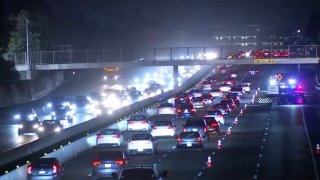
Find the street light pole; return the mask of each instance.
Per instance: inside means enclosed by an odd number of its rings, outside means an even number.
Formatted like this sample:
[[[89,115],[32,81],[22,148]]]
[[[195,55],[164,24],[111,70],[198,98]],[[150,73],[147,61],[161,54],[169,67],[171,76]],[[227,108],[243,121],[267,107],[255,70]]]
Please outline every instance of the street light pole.
[[[29,70],[31,70],[30,66],[29,51],[29,30],[28,26],[29,22],[27,18],[26,21],[26,65],[27,65]]]

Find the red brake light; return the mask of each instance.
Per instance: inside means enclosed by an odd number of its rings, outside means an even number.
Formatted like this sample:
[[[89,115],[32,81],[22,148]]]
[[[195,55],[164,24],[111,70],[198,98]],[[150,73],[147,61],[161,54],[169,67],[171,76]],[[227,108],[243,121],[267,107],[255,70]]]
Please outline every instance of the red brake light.
[[[117,160],[115,163],[118,165],[123,166],[125,164],[124,160]]]
[[[58,172],[58,168],[57,165],[53,165],[52,169],[53,167],[53,173],[57,173]]]
[[[199,136],[198,136],[196,141],[201,141],[201,137]]]
[[[183,132],[186,132],[186,128],[183,128]]]
[[[218,127],[218,123],[212,123],[211,126],[214,127]]]
[[[93,161],[92,165],[95,166],[101,165],[102,164],[101,161]]]
[[[111,137],[115,138],[120,138],[120,135],[118,134]]]
[[[207,128],[205,126],[203,129],[204,132],[207,132]]]
[[[192,110],[191,108],[191,112],[195,112],[197,110],[193,108]]]
[[[128,124],[134,124],[134,122],[132,121],[128,121]]]
[[[97,138],[98,139],[102,139],[104,137],[102,135],[98,135]]]
[[[182,112],[182,110],[181,109],[177,109],[177,112]]]
[[[154,126],[153,128],[152,126],[152,129],[156,129],[158,128]]]
[[[144,120],[146,121],[143,121],[140,123],[144,124],[148,123],[148,120]]]
[[[32,166],[30,164],[27,169],[27,173],[30,174],[32,174]]]
[[[178,136],[177,141],[180,142],[182,141],[180,136],[179,138]]]

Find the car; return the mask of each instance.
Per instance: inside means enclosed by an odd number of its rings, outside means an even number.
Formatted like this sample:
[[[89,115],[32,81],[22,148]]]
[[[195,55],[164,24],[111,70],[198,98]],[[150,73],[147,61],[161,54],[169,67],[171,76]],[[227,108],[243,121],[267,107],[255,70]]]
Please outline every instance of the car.
[[[26,133],[37,133],[41,123],[38,117],[36,112],[31,108],[23,108],[19,110],[19,113],[15,115],[15,120],[16,118],[19,122],[18,127],[18,135],[22,135]]]
[[[229,104],[225,103],[221,103],[223,104],[217,103],[219,104],[215,104],[212,109],[215,110],[219,110],[223,113],[222,114],[226,116],[226,115],[230,115],[232,113],[232,109]]]
[[[62,179],[62,177],[64,169],[64,165],[56,158],[40,158],[31,162],[27,167],[27,179],[30,180],[50,179]]]
[[[183,126],[183,132],[198,132],[201,136],[202,139],[207,140],[209,141],[208,132],[208,127],[204,119],[200,118],[191,118],[193,119],[188,119],[184,125]]]
[[[232,89],[231,88],[229,84],[220,84],[219,86],[219,90],[223,92],[228,92]]]
[[[202,96],[200,97],[195,97],[191,99],[191,101],[193,105],[193,107],[197,109],[198,108],[205,108],[205,100]]]
[[[245,96],[244,95],[244,91],[245,92],[243,88],[241,87],[243,86],[235,86],[231,87],[231,88],[229,92],[230,93],[236,93],[241,97]]]
[[[202,90],[195,89],[193,91],[192,89],[189,93],[189,96],[192,98],[197,97],[201,97],[203,95],[201,91]]]
[[[51,119],[54,120],[68,120],[69,123],[72,123],[73,122],[74,114],[74,110],[73,110],[68,106],[59,105],[54,107],[51,113]]]
[[[219,136],[220,132],[220,126],[219,122],[214,118],[216,117],[205,116],[207,117],[203,117],[203,118],[206,122],[208,126],[208,129],[209,135],[212,134],[218,134]]]
[[[202,96],[205,102],[205,105],[209,105],[212,106],[214,98],[212,95],[208,94],[205,94]]]
[[[219,89],[212,89],[210,93],[210,95],[214,97],[218,97],[222,98],[223,96],[223,92]]]
[[[185,93],[180,93],[182,94],[178,94],[174,96],[175,100],[175,105],[176,107],[181,104],[186,103],[190,103],[190,101],[189,94]]]
[[[41,124],[39,128],[38,127],[38,132],[39,136],[43,136],[51,133],[59,133],[62,129],[63,131],[63,126],[59,120],[44,120]]]
[[[150,83],[148,88],[146,88],[144,92],[144,96],[147,97],[154,96],[162,93],[163,91],[162,85],[159,84],[155,82],[151,82],[153,83]]]
[[[182,104],[177,107],[177,116],[179,117],[186,116],[184,117],[189,116],[195,116],[196,114],[196,110],[193,106],[193,104],[189,103],[184,103],[186,104]]]
[[[234,110],[236,107],[236,105],[234,101],[232,100],[234,99],[224,99],[220,101],[220,104],[228,104],[231,109]]]
[[[246,93],[250,93],[251,89],[251,85],[248,83],[241,83],[242,88],[245,92]]]
[[[145,179],[149,179],[160,180],[169,176],[169,175],[168,171],[165,170],[161,173],[159,173],[156,167],[156,165],[150,166],[142,165],[144,166],[128,166],[123,168],[118,176],[114,173],[113,175],[114,179],[123,180],[141,179],[141,180]]]
[[[90,102],[86,96],[76,96],[75,98],[75,102],[76,112],[82,114],[90,114],[92,111],[92,106]]]
[[[229,72],[229,77],[232,78],[238,78],[239,74],[236,72],[231,72],[230,74]]]
[[[145,153],[156,154],[157,152],[157,142],[156,140],[151,134],[147,133],[141,133],[139,134],[132,134],[132,135],[131,139],[128,140],[127,151],[129,155],[140,153]]]
[[[92,179],[98,179],[108,177],[112,177],[113,172],[114,173],[119,174],[124,166],[129,163],[124,153],[120,150],[116,149],[111,149],[113,150],[101,150],[97,152],[96,153],[94,158],[92,162]]]
[[[158,110],[158,114],[169,114],[174,115],[176,114],[176,110],[175,106],[171,103],[163,103],[159,105]]]
[[[211,90],[213,85],[213,83],[211,81],[205,80],[202,82],[201,81],[201,86],[202,90],[207,90],[207,89]]]
[[[120,146],[122,144],[124,140],[123,136],[119,130],[117,129],[107,128],[103,128],[105,129],[101,129],[97,134],[96,139],[96,144],[99,145],[103,145]]]
[[[135,88],[137,87],[131,87],[128,92],[129,97],[133,100],[142,100],[142,93]]]
[[[151,123],[147,116],[143,115],[136,114],[136,115],[131,115],[127,121],[127,130],[132,131],[149,131],[151,128]]]
[[[176,148],[177,150],[188,149],[198,149],[202,151],[204,151],[204,141],[199,132],[193,132],[189,131],[191,132],[181,132],[179,136],[177,137],[177,141]]]
[[[207,76],[206,80],[212,83],[216,83],[217,81],[216,77],[212,76],[208,77]]]
[[[221,66],[217,68],[217,71],[220,73],[224,74],[228,72],[228,68],[224,66]]]
[[[65,98],[67,97],[58,96],[56,97],[51,97],[48,101],[44,108],[42,109],[46,112],[51,112],[54,107],[60,105],[61,105],[65,106],[70,105],[67,99]]]
[[[240,97],[238,93],[228,93],[226,97],[226,99],[233,99],[233,101],[234,101],[236,105],[240,105]]]
[[[207,110],[207,111],[204,116],[205,117],[214,117],[216,121],[223,125],[225,124],[225,118],[223,114],[220,110],[214,109],[216,110]]]
[[[176,129],[176,125],[174,125],[172,121],[168,120],[157,120],[159,121],[155,121],[154,125],[152,127],[151,134],[153,137],[166,136],[174,136],[175,134]]]
[[[224,80],[223,79],[223,84],[225,84],[233,86],[235,84],[235,80],[232,78],[228,78]]]

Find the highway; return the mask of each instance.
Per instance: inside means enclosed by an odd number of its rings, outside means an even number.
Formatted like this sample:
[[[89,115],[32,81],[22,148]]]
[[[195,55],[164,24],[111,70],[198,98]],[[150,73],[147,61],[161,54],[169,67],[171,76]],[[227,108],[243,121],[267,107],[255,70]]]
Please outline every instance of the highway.
[[[239,116],[240,110],[244,108],[244,103],[250,103],[252,93],[241,100],[243,103],[233,115],[227,118],[227,124],[221,127],[222,131],[222,135],[210,137],[210,141],[205,146],[205,152],[192,151],[184,152],[180,152],[175,150],[176,138],[163,138],[158,140],[158,154],[154,155],[138,155],[129,157],[129,165],[148,165],[157,164],[159,171],[167,170],[171,173],[169,179],[315,179],[318,177],[312,152],[315,144],[320,138],[317,136],[319,119],[319,107],[312,105],[277,105],[277,103],[270,105],[253,104],[248,106],[243,115]],[[99,151],[99,147],[94,147],[78,155],[71,160],[65,163],[64,179],[88,179],[92,176],[91,171],[91,163],[96,152]],[[282,67],[259,66],[262,73],[258,76],[252,77],[244,76],[244,70],[249,67],[240,67],[241,72],[239,80],[242,78],[248,78],[253,80],[252,92],[255,92],[259,86],[262,94],[266,90],[267,82],[267,78],[276,71],[282,69]],[[177,127],[177,132],[180,132],[185,119],[180,118],[174,120]],[[207,167],[206,163],[209,155],[212,157],[212,167]],[[222,139],[222,149],[217,149],[217,140]],[[124,131],[123,134],[126,140],[133,133]],[[150,117],[151,120],[162,119],[163,117],[155,115]],[[226,135],[227,127],[232,127],[232,131],[231,135]],[[239,117],[239,125],[233,124],[234,117]],[[217,74],[217,77],[220,81],[224,79],[226,75]],[[288,71],[295,72],[296,68],[294,66],[287,68]],[[126,143],[120,148],[125,152],[126,150]],[[204,111],[200,111],[196,116],[201,116]],[[311,144],[309,144],[309,135],[311,138]],[[306,127],[310,134],[306,134]],[[312,116],[312,125],[309,117]],[[306,121],[307,126],[303,126]]]

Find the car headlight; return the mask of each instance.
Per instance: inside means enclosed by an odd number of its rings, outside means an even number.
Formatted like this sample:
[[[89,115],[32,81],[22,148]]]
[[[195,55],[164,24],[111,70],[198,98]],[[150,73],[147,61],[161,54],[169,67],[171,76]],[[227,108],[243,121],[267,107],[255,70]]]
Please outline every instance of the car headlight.
[[[33,127],[34,128],[36,129],[39,128],[39,124],[34,124]]]
[[[52,103],[48,103],[47,106],[47,107],[51,108],[52,107]]]
[[[18,126],[19,129],[22,129],[23,127],[22,123],[21,125],[20,123]]]
[[[18,118],[19,120],[21,116],[19,115],[21,114],[16,114],[15,116],[14,114],[14,119],[18,120]]]
[[[51,115],[54,116],[57,114],[55,112],[51,112]]]
[[[60,132],[61,130],[61,128],[59,127],[57,127],[53,130],[56,132]]]
[[[43,133],[44,129],[43,127],[39,127],[38,129],[41,133],[42,131]]]

